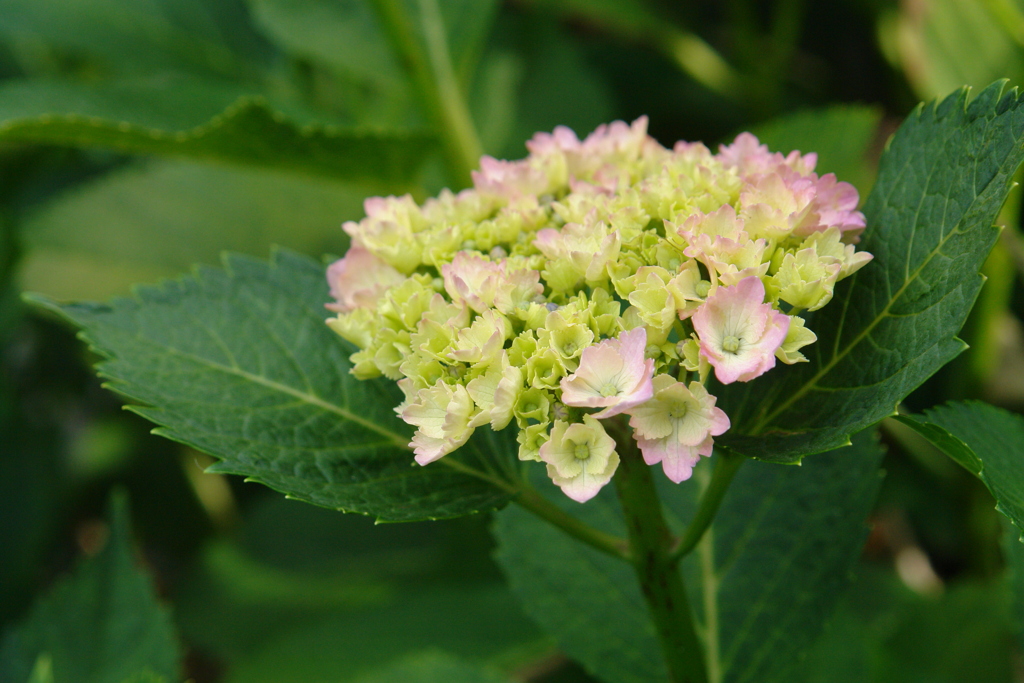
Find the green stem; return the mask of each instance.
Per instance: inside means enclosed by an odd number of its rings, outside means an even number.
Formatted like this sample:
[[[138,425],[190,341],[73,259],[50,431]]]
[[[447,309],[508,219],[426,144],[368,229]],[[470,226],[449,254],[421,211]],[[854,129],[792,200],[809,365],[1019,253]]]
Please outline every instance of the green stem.
[[[679,542],[672,550],[671,555],[673,559],[678,560],[690,553],[698,544],[711,524],[733,478],[747,457],[729,451],[717,450],[714,457],[715,465],[710,483],[701,496],[696,513]]]
[[[443,141],[445,155],[454,185],[465,187],[471,183],[471,171],[477,167],[482,149],[465,100],[452,66],[443,19],[436,0],[417,0],[421,41],[411,19],[404,10],[402,0],[373,0],[382,23],[411,76],[432,121]]]
[[[686,341],[689,337],[681,321],[677,319],[673,321],[673,327],[678,337],[678,342]]]
[[[452,458],[445,458],[439,461],[464,474],[476,477],[507,493],[514,495],[513,501],[525,509],[562,530],[569,535],[602,552],[623,560],[629,560],[628,544],[625,540],[593,528],[558,507],[532,489],[524,482],[514,483],[472,467]]]
[[[629,560],[628,545],[625,540],[590,527],[552,503],[530,488],[523,488],[514,500],[517,504],[560,529],[571,536],[602,552],[623,560]]]
[[[624,514],[630,541],[632,561],[657,632],[669,673],[669,680],[675,683],[708,683],[703,650],[695,630],[692,613],[678,563],[671,553],[672,537],[662,511],[650,467],[642,460],[631,439],[621,439],[619,446],[621,461],[614,478]]]

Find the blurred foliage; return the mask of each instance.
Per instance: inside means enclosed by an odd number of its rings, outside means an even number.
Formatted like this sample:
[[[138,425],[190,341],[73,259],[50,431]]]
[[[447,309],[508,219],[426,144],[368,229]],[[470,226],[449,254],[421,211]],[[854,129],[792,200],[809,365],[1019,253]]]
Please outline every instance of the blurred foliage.
[[[62,299],[104,299],[217,260],[222,249],[264,258],[275,244],[317,259],[348,248],[340,222],[359,218],[365,195],[409,192],[419,199],[466,182],[476,153],[516,158],[532,133],[566,124],[582,135],[606,120],[649,115],[651,133],[667,145],[679,138],[717,144],[748,128],[777,150],[817,151],[820,172],[835,172],[867,195],[886,138],[918,101],[1002,78],[1024,80],[1024,2],[1017,0],[667,1],[663,0],[0,0],[0,631],[6,632],[0,669],[34,681],[92,680],[64,669],[63,618],[53,596],[89,590],[104,559],[119,552],[113,565],[158,623],[167,604],[185,655],[174,673],[165,660],[138,680],[255,681],[536,681],[569,683],[596,680],[568,658],[526,618],[492,559],[487,515],[409,525],[375,525],[367,518],[312,507],[223,474],[204,474],[205,455],[148,433],[150,427],[99,386],[89,366],[96,360],[61,322],[21,303],[22,290]],[[885,480],[857,577],[840,594],[831,626],[780,681],[1010,681],[1020,677],[1024,555],[1013,531],[1003,531],[986,487],[903,423],[883,422]],[[974,347],[906,401],[914,412],[953,398],[984,398],[1011,411],[1024,410],[1024,256],[1018,200],[1002,212],[1003,237],[985,269],[990,281],[963,335]],[[124,508],[106,525],[105,505],[115,485],[129,491],[142,562],[132,560]],[[113,611],[110,623],[129,624],[130,612]],[[37,639],[41,619],[55,628]]]
[[[113,497],[108,527],[99,527],[96,542],[103,547],[56,585],[36,603],[23,623],[6,634],[0,645],[0,676],[11,681],[43,676],[49,670],[54,680],[73,680],[91,683],[119,683],[145,676],[171,681],[177,674],[178,647],[169,612],[158,604],[150,586],[150,578],[134,566],[130,538],[130,517],[123,493]]]

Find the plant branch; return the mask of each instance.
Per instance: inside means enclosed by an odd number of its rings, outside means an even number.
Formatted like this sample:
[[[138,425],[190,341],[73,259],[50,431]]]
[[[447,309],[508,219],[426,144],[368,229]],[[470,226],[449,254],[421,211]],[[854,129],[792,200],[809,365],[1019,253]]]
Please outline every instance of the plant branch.
[[[622,560],[629,560],[628,544],[625,540],[593,528],[559,508],[532,489],[524,486],[513,500],[517,504],[560,529],[574,538],[600,551]]]
[[[619,445],[621,461],[614,479],[622,506],[629,535],[632,561],[657,632],[671,681],[675,683],[708,683],[703,649],[697,635],[686,591],[676,558],[671,555],[672,537],[662,511],[650,468],[642,459],[632,439],[621,439]]]
[[[421,40],[402,0],[372,0],[391,41],[411,76],[426,109],[443,142],[445,155],[453,183],[464,188],[471,183],[471,171],[477,167],[482,149],[465,100],[452,66],[445,28],[437,0],[417,0]]]
[[[672,550],[670,555],[674,560],[678,560],[690,553],[698,544],[711,524],[730,484],[739,468],[747,458],[740,454],[721,449],[715,453],[715,466],[710,483],[701,496],[695,516],[688,525],[684,534]]]
[[[464,474],[476,477],[514,496],[513,501],[522,507],[580,541],[600,551],[622,560],[629,561],[628,550],[629,546],[626,540],[593,528],[560,508],[539,494],[526,483],[521,481],[514,483],[482,471],[451,458],[443,458],[440,462]]]

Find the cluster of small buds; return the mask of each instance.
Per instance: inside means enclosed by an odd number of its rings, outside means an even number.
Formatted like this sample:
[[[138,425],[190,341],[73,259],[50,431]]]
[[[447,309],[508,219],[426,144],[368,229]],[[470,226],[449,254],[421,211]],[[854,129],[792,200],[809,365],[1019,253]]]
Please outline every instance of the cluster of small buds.
[[[566,127],[536,135],[527,145],[531,155],[513,163],[484,156],[471,188],[456,194],[447,191],[419,206],[410,196],[368,199],[365,219],[343,225],[353,243],[346,256],[328,268],[335,316],[327,324],[361,350],[352,355],[353,373],[362,380],[382,376],[397,381],[406,398],[395,411],[416,430],[411,446],[420,465],[431,463],[463,445],[478,426],[500,430],[517,423],[520,459],[543,461],[552,480],[576,501],[586,501],[611,479],[620,461],[615,442],[605,431],[604,420],[625,414],[646,463],[660,464],[672,482],[684,481],[731,423],[706,388],[711,370],[720,384],[753,380],[776,366],[807,360],[799,350],[817,339],[798,314],[822,308],[832,298],[834,285],[873,258],[853,247],[865,225],[855,188],[831,175],[815,175],[816,155],[771,153],[747,132],[715,154],[702,144],[679,142],[669,151],[647,135],[645,117],[629,125],[619,121],[599,128],[582,142]]]

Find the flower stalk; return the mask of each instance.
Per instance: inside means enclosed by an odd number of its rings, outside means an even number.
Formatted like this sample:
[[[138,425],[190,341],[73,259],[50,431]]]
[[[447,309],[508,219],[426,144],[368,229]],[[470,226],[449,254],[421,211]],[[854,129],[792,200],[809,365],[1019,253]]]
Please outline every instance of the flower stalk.
[[[676,544],[671,553],[672,557],[678,561],[694,550],[713,521],[728,488],[740,466],[744,463],[747,457],[722,449],[716,449],[715,466],[710,482],[700,499],[696,513],[683,535]]]
[[[514,502],[535,515],[560,529],[570,536],[604,553],[622,560],[630,560],[629,547],[627,541],[589,526],[552,503],[532,489],[524,486],[516,496]]]
[[[621,463],[614,479],[626,522],[630,544],[630,557],[656,629],[671,681],[675,683],[708,683],[703,648],[698,638],[685,586],[679,568],[679,557],[672,553],[673,539],[663,514],[651,471],[630,439],[620,441]]]

